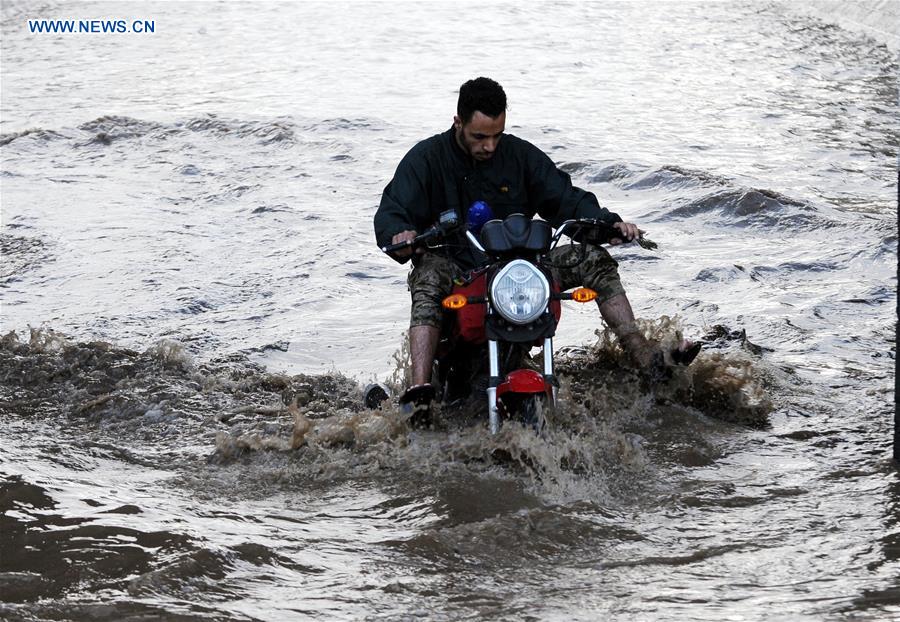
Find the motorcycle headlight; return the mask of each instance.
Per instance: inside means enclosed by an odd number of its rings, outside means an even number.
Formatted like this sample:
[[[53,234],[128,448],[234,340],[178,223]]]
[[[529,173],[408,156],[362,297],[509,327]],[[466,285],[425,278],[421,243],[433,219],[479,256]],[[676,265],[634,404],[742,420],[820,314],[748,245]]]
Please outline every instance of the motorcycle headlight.
[[[526,324],[538,318],[546,310],[550,295],[550,288],[547,278],[533,265],[526,261],[518,259],[510,262],[496,275],[491,284],[491,300],[496,310],[507,320],[516,324]]]

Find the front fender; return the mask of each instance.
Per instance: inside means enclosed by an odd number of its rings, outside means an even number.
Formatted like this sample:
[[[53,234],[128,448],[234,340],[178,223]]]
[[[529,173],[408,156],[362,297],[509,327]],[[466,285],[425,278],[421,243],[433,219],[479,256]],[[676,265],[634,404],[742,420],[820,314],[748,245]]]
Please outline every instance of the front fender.
[[[522,369],[513,371],[506,375],[505,379],[497,388],[497,397],[509,392],[526,394],[545,393],[549,393],[552,389],[541,374],[536,371],[528,369]]]

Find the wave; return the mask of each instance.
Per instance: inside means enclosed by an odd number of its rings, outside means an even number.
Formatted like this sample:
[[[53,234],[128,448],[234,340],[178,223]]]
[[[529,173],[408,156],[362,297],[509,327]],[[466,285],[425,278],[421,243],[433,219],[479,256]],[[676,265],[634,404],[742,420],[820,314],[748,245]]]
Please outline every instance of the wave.
[[[77,146],[108,145],[118,141],[143,138],[163,140],[188,132],[213,134],[218,137],[233,136],[239,139],[256,139],[261,144],[290,144],[295,141],[294,124],[290,120],[280,119],[268,121],[244,121],[221,119],[212,115],[166,124],[123,116],[105,115],[79,125],[76,133],[71,130],[53,130],[34,128],[18,132],[0,134],[0,145],[4,146],[25,138],[44,141],[64,139],[77,141]]]
[[[658,188],[680,189],[685,188],[722,186],[731,183],[730,179],[704,171],[672,164],[655,167],[632,163],[615,162],[601,163],[583,162],[579,161],[559,164],[560,169],[573,176],[584,175],[589,183],[599,184],[610,183],[624,190],[642,190]]]
[[[0,412],[24,420],[58,418],[95,430],[98,425],[112,432],[114,445],[124,439],[154,439],[143,457],[139,446],[132,451],[138,459],[161,460],[161,445],[170,445],[172,460],[187,446],[206,445],[217,459],[230,459],[248,450],[295,450],[302,447],[352,447],[362,450],[406,436],[405,418],[398,410],[372,411],[363,406],[361,384],[338,373],[288,376],[269,372],[238,354],[198,364],[182,345],[165,339],[140,352],[101,341],[75,342],[50,329],[32,329],[26,342],[13,331],[0,339]],[[559,412],[560,447],[570,450],[572,440],[597,427],[599,413],[608,418],[603,425],[614,431],[595,438],[621,439],[613,423],[619,412],[623,423],[635,415],[620,405],[648,399],[639,376],[629,371],[628,363],[612,334],[603,332],[595,347],[559,359],[558,366],[570,405]],[[690,367],[679,371],[676,381],[655,389],[657,395],[721,419],[757,426],[765,424],[770,404],[753,382],[753,362],[703,356]],[[666,319],[641,324],[647,335],[665,344],[679,343],[681,334],[674,321]],[[442,420],[449,431],[474,422],[474,438],[482,439],[483,418],[476,413],[455,415],[448,411]],[[479,443],[487,457],[497,448],[496,440],[486,436]],[[530,455],[522,462],[559,470],[559,463],[543,464],[539,456]],[[584,461],[592,461],[597,448],[585,449]],[[520,456],[529,452],[520,447],[506,453]],[[399,381],[392,382],[396,394]]]
[[[47,244],[39,237],[21,237],[0,233],[0,256],[3,260],[0,264],[0,285],[16,280],[20,274],[50,260],[51,256],[47,249]]]
[[[726,282],[744,279],[749,279],[755,281],[761,281],[785,278],[795,278],[795,274],[805,274],[820,272],[832,272],[846,268],[845,264],[832,261],[822,261],[804,262],[794,261],[779,264],[775,266],[755,266],[749,269],[740,265],[735,265],[727,267],[720,267],[704,268],[694,277],[694,281],[709,282]]]
[[[827,229],[841,224],[839,217],[835,214],[825,215],[811,204],[799,201],[770,190],[750,188],[729,189],[713,191],[695,199],[684,200],[676,207],[656,213],[655,220],[660,221],[693,219],[698,217],[722,226],[747,227],[800,230]]]
[[[4,133],[0,134],[0,146],[5,146],[20,138],[27,137],[43,141],[49,141],[67,137],[63,134],[56,131],[39,128],[32,128],[17,132]]]
[[[359,130],[382,131],[386,129],[381,123],[375,120],[366,118],[359,118],[349,119],[340,117],[338,118],[321,120],[304,126],[303,130],[314,131],[324,131],[328,133],[335,131]]]
[[[676,165],[665,165],[655,168],[629,164],[616,163],[604,167],[598,172],[590,176],[589,180],[594,183],[612,183],[625,190],[640,190],[658,188],[666,188],[677,189],[698,187],[721,186],[730,183],[729,179],[705,171],[688,168]]]
[[[70,129],[60,130],[33,128],[21,131],[0,134],[0,147],[24,138],[46,141],[62,139],[77,140],[81,145],[90,144],[108,145],[116,141],[147,137],[158,140],[165,140],[173,136],[185,133],[199,133],[212,135],[216,137],[234,137],[241,140],[252,139],[262,145],[291,145],[297,142],[298,132],[307,133],[323,132],[328,133],[358,130],[380,131],[384,129],[378,122],[368,119],[327,119],[298,126],[292,118],[282,117],[265,120],[244,120],[220,117],[214,114],[168,123],[163,123],[116,115],[105,115],[78,125],[76,134]]]
[[[144,136],[162,127],[161,124],[145,121],[124,116],[103,116],[80,125],[78,129],[94,135],[93,142],[108,144],[115,140],[139,137]]]
[[[131,597],[152,596],[187,597],[198,590],[225,593],[220,582],[237,567],[243,566],[276,568],[301,575],[321,572],[320,568],[301,564],[261,544],[250,542],[238,543],[224,547],[209,548],[191,536],[167,530],[150,531],[137,520],[132,526],[122,526],[115,515],[138,515],[146,512],[135,504],[104,509],[107,504],[91,499],[82,500],[93,508],[80,517],[62,509],[52,496],[55,492],[15,475],[0,478],[0,511],[4,516],[4,572],[0,573],[0,584],[6,604],[21,603],[33,614],[51,603],[35,603],[42,599],[57,598],[77,587],[89,586],[95,590],[126,588]],[[227,518],[241,519],[236,515]]]
[[[874,253],[875,257],[892,256],[896,257],[898,250],[898,237],[896,232],[890,233],[881,239],[875,248]]]
[[[675,187],[679,188],[705,186],[719,186],[728,184],[731,180],[703,171],[690,169],[674,165],[667,165],[660,168],[634,175],[635,179],[623,185],[623,188],[629,190],[662,187]]]
[[[696,219],[720,226],[800,231],[846,226],[854,227],[859,235],[888,235],[885,246],[889,246],[894,238],[889,237],[897,230],[884,231],[886,225],[877,218],[861,221],[857,215],[845,213],[827,205],[816,205],[767,188],[737,186],[733,179],[706,171],[671,164],[655,167],[632,163],[616,162],[597,163],[578,161],[560,164],[560,169],[573,176],[580,176],[595,184],[610,184],[623,191],[647,191],[661,193],[653,204],[657,206],[638,216],[641,220],[659,222]]]
[[[268,121],[242,121],[231,119],[224,119],[214,115],[208,115],[203,117],[192,119],[182,123],[177,123],[173,127],[177,129],[183,128],[193,132],[212,133],[221,136],[234,136],[242,139],[247,138],[257,138],[261,144],[283,143],[290,144],[295,142],[296,138],[295,132],[296,126],[294,122],[286,118],[279,118]]]

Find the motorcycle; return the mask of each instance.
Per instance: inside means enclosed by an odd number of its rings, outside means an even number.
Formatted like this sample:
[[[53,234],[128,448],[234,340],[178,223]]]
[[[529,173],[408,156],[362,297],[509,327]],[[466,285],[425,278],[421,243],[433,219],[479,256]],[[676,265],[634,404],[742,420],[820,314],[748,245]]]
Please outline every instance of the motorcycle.
[[[383,247],[382,252],[391,253],[406,248],[440,249],[448,239],[459,240],[460,232],[484,261],[456,280],[452,293],[443,300],[444,320],[435,360],[432,384],[408,390],[400,400],[413,414],[412,424],[416,427],[430,424],[430,403],[435,399],[445,405],[460,405],[481,391],[486,393],[490,434],[499,433],[502,420],[514,420],[540,431],[547,408],[556,404],[559,383],[554,371],[553,339],[561,316],[561,301],[570,299],[583,304],[594,300],[598,293],[582,286],[564,293],[553,279],[547,254],[558,245],[563,236],[568,236],[577,244],[603,244],[623,235],[608,223],[593,219],[566,220],[554,233],[549,223],[516,213],[502,219],[487,219],[491,212],[479,201],[468,211],[466,226],[461,226],[457,213],[451,209],[441,214],[438,223],[412,240]],[[389,396],[381,385],[370,385],[366,391],[366,402],[371,408]],[[542,361],[538,366],[530,354],[533,347],[541,347]],[[655,244],[643,238],[635,240],[644,248],[656,248]]]

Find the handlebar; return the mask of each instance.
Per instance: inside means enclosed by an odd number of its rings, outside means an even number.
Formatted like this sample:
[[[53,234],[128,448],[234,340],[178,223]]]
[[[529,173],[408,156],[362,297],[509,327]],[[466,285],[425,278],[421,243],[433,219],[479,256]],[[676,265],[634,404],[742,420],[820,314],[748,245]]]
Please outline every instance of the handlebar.
[[[613,239],[619,238],[623,244],[634,242],[646,249],[653,250],[659,246],[654,242],[642,236],[644,232],[640,231],[639,235],[631,240],[627,240],[621,232],[608,222],[598,219],[585,219],[566,220],[557,230],[551,241],[551,248],[556,247],[562,236],[567,235],[577,242],[600,245],[609,243]]]
[[[436,236],[439,231],[435,231],[435,226],[423,233],[409,240],[381,247],[382,252],[388,253],[392,253],[403,249],[412,247],[421,244],[430,239]]]
[[[407,248],[413,247],[424,243],[433,238],[445,235],[456,229],[459,225],[459,218],[455,210],[446,210],[440,214],[438,222],[421,234],[418,235],[413,239],[381,247],[382,252],[391,253]]]
[[[412,239],[381,247],[381,252],[386,253],[391,253],[424,243],[431,239],[443,234],[444,232],[440,225],[436,225],[421,233]]]
[[[557,230],[551,240],[551,248],[555,248],[563,235],[567,235],[577,242],[600,245],[609,243],[611,239],[619,238],[625,243],[634,242],[646,249],[653,250],[659,247],[656,243],[644,237],[642,230],[637,238],[630,240],[625,240],[623,234],[611,224],[599,219],[575,219],[565,221]],[[409,240],[381,247],[382,252],[389,253],[421,245],[432,239],[441,237],[456,229],[459,224],[454,212],[443,212],[439,222],[420,234]],[[468,230],[466,236],[475,247],[482,251],[484,250],[476,237]]]

